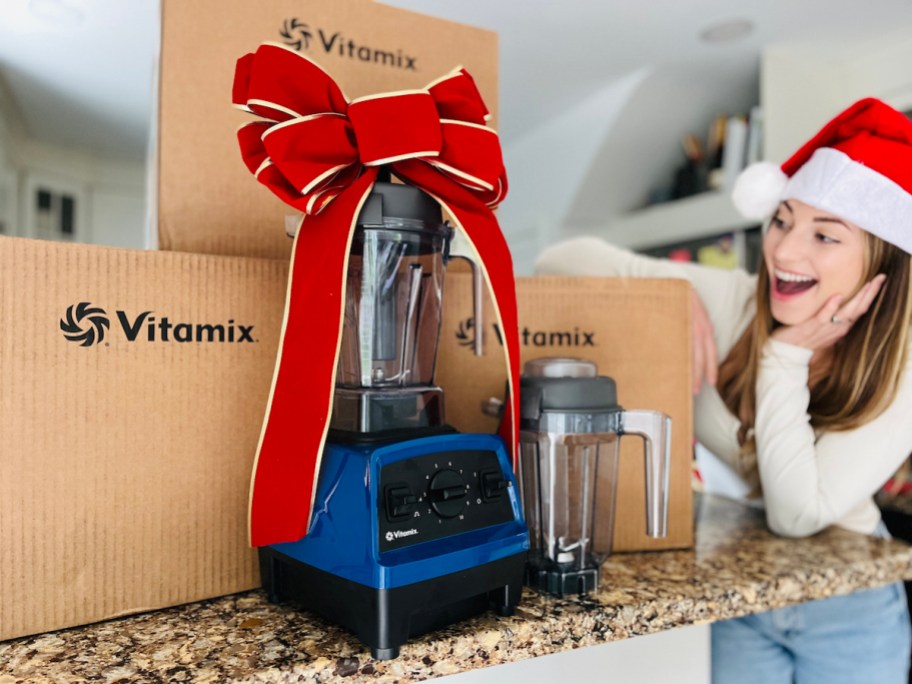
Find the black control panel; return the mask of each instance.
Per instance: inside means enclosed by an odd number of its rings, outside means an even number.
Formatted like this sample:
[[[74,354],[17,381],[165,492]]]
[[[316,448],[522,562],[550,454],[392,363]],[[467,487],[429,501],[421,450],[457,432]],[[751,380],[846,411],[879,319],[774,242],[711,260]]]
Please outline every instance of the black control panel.
[[[509,493],[512,484],[503,473],[495,451],[465,450],[432,454],[404,460],[383,467],[380,474],[378,510],[379,524],[379,548],[381,552],[514,520]]]

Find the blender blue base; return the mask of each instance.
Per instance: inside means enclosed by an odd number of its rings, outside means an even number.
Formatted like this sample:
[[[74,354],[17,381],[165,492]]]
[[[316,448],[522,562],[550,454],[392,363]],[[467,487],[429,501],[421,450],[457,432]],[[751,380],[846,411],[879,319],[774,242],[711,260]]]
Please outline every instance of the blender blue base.
[[[354,631],[378,658],[394,657],[405,639],[491,608],[508,615],[519,600],[529,543],[510,462],[501,439],[493,434],[444,434],[398,442],[375,444],[328,444],[324,453],[310,531],[302,540],[260,548],[262,579],[272,601],[290,600]],[[438,516],[432,513],[429,490],[423,490],[423,530],[431,529],[425,542],[420,535],[410,529],[397,548],[390,531],[383,533],[381,517],[389,515],[381,476],[383,469],[396,464],[407,469],[423,461],[456,472],[465,463],[466,491],[472,495],[463,515]],[[489,499],[479,480],[492,471],[505,482]],[[480,527],[486,506],[508,520]],[[496,464],[496,468],[471,470],[474,462]],[[406,515],[402,525],[412,524]]]

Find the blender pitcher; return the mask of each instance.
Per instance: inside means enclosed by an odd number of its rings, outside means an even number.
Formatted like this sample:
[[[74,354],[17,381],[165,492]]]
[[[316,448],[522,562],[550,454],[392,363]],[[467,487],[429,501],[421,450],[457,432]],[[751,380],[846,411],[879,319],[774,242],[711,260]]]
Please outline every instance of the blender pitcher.
[[[444,423],[443,391],[433,383],[440,328],[445,266],[451,258],[464,258],[471,264],[474,278],[476,321],[480,322],[482,275],[469,256],[455,253],[452,228],[442,222],[440,206],[429,196],[413,186],[377,181],[359,215],[351,246],[347,275],[345,310],[337,369],[331,428],[351,433],[369,433],[439,429]],[[476,353],[481,354],[481,334],[476,336]]]
[[[644,444],[646,472],[646,532],[653,537],[666,537],[671,418],[659,411],[625,410],[618,404],[614,379],[598,375],[595,363],[578,359],[544,358],[526,362],[521,380],[520,405],[520,484],[525,518],[530,531],[531,548],[527,569],[527,584],[556,595],[590,592],[598,587],[599,565],[611,551],[614,518],[620,436],[633,434],[642,437]]]

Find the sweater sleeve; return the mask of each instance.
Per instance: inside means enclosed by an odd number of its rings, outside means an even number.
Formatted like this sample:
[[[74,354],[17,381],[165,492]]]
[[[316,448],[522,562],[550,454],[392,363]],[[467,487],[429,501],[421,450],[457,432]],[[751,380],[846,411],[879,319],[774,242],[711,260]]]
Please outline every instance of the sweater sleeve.
[[[769,339],[763,351],[757,385],[755,429],[759,472],[764,494],[768,526],[774,532],[784,536],[799,537],[811,535],[839,521],[874,494],[905,460],[912,448],[912,386],[908,368],[894,401],[886,410],[873,420],[853,430],[823,433],[817,439],[808,414],[810,395],[807,383],[811,350]]]
[[[639,255],[595,237],[580,237],[558,243],[544,250],[535,263],[536,275],[559,275],[672,278],[689,280],[705,306],[713,328],[719,359],[724,359],[753,316],[756,278],[742,270],[730,271],[689,263],[676,262]]]

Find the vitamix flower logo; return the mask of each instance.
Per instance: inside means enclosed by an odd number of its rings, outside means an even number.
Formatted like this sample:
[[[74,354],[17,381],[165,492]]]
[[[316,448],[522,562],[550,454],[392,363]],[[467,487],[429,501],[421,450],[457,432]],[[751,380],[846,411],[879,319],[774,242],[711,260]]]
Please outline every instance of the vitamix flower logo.
[[[595,337],[597,332],[593,331],[582,330],[578,327],[562,330],[534,330],[524,326],[520,331],[520,344],[525,347],[575,347],[598,346]],[[474,346],[477,333],[473,317],[459,322],[454,333],[459,346],[470,348]],[[499,344],[503,344],[500,327],[495,323],[491,326]]]
[[[308,25],[300,22],[295,18],[291,19],[286,19],[280,32],[280,34],[284,39],[285,44],[291,46],[297,51],[309,49],[310,42],[312,38]]]
[[[312,51],[325,54],[331,54],[364,62],[406,70],[417,71],[416,61],[418,57],[405,54],[402,49],[382,49],[364,44],[348,37],[340,31],[329,31],[319,27],[312,27],[294,17],[284,20],[279,32],[284,44],[298,51]]]
[[[119,330],[126,342],[227,343],[233,344],[258,342],[253,336],[254,325],[244,325],[236,322],[233,318],[216,323],[209,322],[201,323],[196,322],[174,321],[168,315],[160,316],[150,310],[132,314],[118,309],[114,313],[118,324],[112,332]],[[102,343],[111,324],[111,320],[105,310],[85,301],[67,307],[65,317],[60,319],[59,326],[66,339],[86,347]]]
[[[104,341],[105,333],[110,325],[110,321],[105,311],[98,307],[93,307],[89,302],[81,302],[67,308],[65,317],[60,320],[60,328],[68,341],[79,343],[83,348]]]

